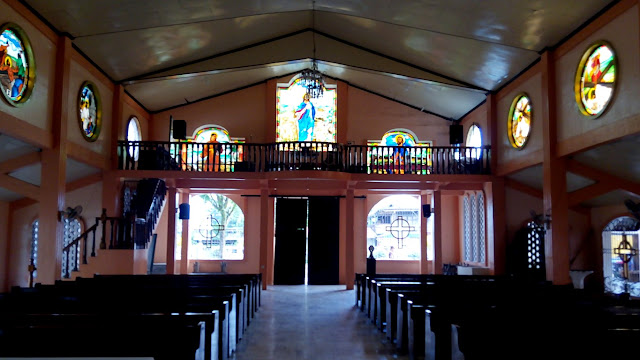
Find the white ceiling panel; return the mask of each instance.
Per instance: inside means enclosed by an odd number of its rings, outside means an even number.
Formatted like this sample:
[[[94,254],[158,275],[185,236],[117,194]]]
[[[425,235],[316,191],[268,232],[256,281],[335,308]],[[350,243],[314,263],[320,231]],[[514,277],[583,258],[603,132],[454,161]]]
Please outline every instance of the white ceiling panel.
[[[535,165],[537,166],[530,167],[509,175],[507,177],[534,188],[539,190],[543,190],[543,176],[542,172],[543,170],[542,165]]]
[[[484,92],[432,82],[394,75],[390,75],[333,64],[327,65],[321,64],[318,69],[332,77],[341,79],[369,91],[379,94],[406,104],[411,104],[416,107],[450,119],[458,119],[487,98]]]
[[[572,192],[591,185],[597,183],[591,179],[587,178],[568,172],[566,174],[566,182],[567,192]]]
[[[7,190],[3,188],[0,188],[0,201],[9,202],[11,202],[22,198],[25,197],[17,193]]]
[[[82,51],[115,80],[121,80],[200,60],[210,56],[262,42],[306,28],[312,12],[261,15],[249,18],[239,18],[210,22],[199,22],[188,24],[113,33],[78,38],[73,41]],[[233,36],[240,33],[243,36]]]
[[[196,101],[204,98],[222,93],[230,89],[236,89],[263,81],[265,79],[273,78],[300,71],[310,66],[310,61],[300,61],[273,65],[266,67],[259,67],[218,72],[218,71],[193,75],[178,76],[162,79],[149,80],[126,86],[126,90],[133,96],[141,101],[152,111],[157,111],[171,107]]]
[[[33,164],[19,169],[15,171],[8,174],[10,176],[28,183],[33,185],[40,186],[41,184],[41,163],[36,163],[38,164]]]
[[[75,37],[82,37],[100,34],[155,28],[166,26],[231,19],[255,15],[311,10],[313,1],[289,0],[268,1],[258,0],[215,0],[134,0],[66,0],[62,1],[40,0],[26,0],[27,3],[57,27],[69,33]]]
[[[39,148],[35,147],[31,145],[6,135],[0,133],[0,162],[19,157],[30,153],[39,151]]]
[[[515,47],[539,51],[550,44],[554,45],[608,4],[610,0],[540,0],[534,1],[488,0],[480,1],[458,0],[435,1],[431,0],[390,2],[386,0],[356,1],[334,0],[316,0],[315,9],[325,12],[333,12],[360,18],[362,23],[381,22],[440,33],[492,43],[499,43]]]
[[[625,179],[640,183],[640,135],[637,135],[624,138],[612,143],[606,144],[573,156],[574,159],[586,165],[608,173],[614,174]]]
[[[66,182],[68,183],[99,172],[102,170],[71,159],[68,157],[66,165]]]
[[[494,43],[483,42],[442,33],[431,32],[413,28],[380,22],[368,21],[357,17],[323,13],[317,13],[316,28],[320,31],[388,56],[455,79],[461,79],[480,88],[493,90],[503,84],[539,58],[537,52]]]
[[[581,205],[588,207],[597,207],[613,205],[623,205],[626,199],[631,199],[636,202],[640,201],[640,196],[621,190],[617,190],[605,194],[582,203]]]

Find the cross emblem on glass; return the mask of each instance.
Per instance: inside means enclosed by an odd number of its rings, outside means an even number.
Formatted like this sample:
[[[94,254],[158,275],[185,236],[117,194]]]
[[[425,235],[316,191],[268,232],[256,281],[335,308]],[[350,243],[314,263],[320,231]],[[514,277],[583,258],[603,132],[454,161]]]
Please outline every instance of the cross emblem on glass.
[[[386,231],[390,232],[392,236],[398,240],[398,248],[402,250],[404,243],[404,239],[407,238],[411,231],[415,231],[415,227],[410,225],[408,221],[401,216],[398,216],[390,225],[386,227]]]
[[[201,223],[201,227],[198,230],[203,237],[204,238],[202,242],[207,248],[211,248],[214,243],[214,238],[217,237],[220,232],[224,230],[225,226],[220,224],[216,218],[212,215],[209,215],[206,220]]]

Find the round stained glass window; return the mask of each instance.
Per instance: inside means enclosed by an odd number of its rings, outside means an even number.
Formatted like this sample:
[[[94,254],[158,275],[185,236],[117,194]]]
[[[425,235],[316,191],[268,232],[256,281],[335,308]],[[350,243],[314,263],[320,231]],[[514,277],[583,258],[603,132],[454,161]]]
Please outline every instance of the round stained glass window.
[[[0,89],[6,101],[13,106],[19,106],[27,101],[32,91],[35,80],[35,68],[34,57],[28,37],[21,28],[14,24],[8,23],[0,27]]]
[[[582,58],[577,71],[575,81],[575,94],[579,109],[584,115],[596,117],[603,113],[613,96],[615,87],[617,67],[615,54],[611,46],[605,42],[598,42],[590,47],[585,53]]]
[[[81,87],[79,95],[78,105],[79,113],[79,124],[83,137],[88,141],[95,141],[99,135],[101,127],[101,104],[99,94],[97,88],[93,83],[86,81]]]
[[[510,110],[508,122],[508,134],[511,145],[517,149],[522,149],[525,145],[529,137],[531,128],[531,120],[532,116],[531,111],[531,101],[527,94],[521,94],[516,96],[512,103]]]

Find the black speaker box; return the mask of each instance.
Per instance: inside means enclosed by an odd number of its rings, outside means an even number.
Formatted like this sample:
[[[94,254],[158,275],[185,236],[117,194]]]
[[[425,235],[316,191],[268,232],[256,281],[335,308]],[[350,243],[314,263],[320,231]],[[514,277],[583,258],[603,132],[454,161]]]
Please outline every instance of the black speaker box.
[[[451,125],[450,126],[450,144],[452,145],[457,144],[461,144],[463,141],[463,126],[458,124],[453,124]]]
[[[184,140],[186,139],[186,121],[184,120],[173,120],[173,139],[177,139]]]
[[[188,220],[190,217],[190,206],[188,203],[184,203],[179,205],[179,219],[184,220]]]
[[[423,213],[423,215],[425,218],[429,218],[431,215],[431,205],[429,204],[423,204],[422,207]]]

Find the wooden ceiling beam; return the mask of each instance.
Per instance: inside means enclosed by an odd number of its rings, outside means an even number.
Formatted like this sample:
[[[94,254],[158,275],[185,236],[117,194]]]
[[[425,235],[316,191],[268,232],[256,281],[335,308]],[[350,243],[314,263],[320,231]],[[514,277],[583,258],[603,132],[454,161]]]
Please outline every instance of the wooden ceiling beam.
[[[568,196],[569,207],[579,206],[578,205],[583,202],[602,195],[617,189],[613,184],[606,182],[599,182],[585,187],[569,193]]]
[[[607,185],[612,187],[613,190],[618,189],[626,190],[635,194],[640,195],[640,183],[633,182],[591,167],[583,164],[570,158],[567,162],[567,171],[571,172],[578,175],[592,179],[603,185],[599,185],[603,187]]]
[[[27,166],[37,163],[41,162],[41,152],[33,152],[15,158],[4,161],[0,163],[0,174],[6,174]]]
[[[509,178],[505,178],[505,186],[509,187],[515,190],[519,191],[537,198],[542,199],[543,197],[543,191],[526,184]]]
[[[37,186],[18,179],[4,174],[0,174],[0,187],[6,188],[8,190],[19,194],[31,199],[38,200],[40,196],[40,187]]]

